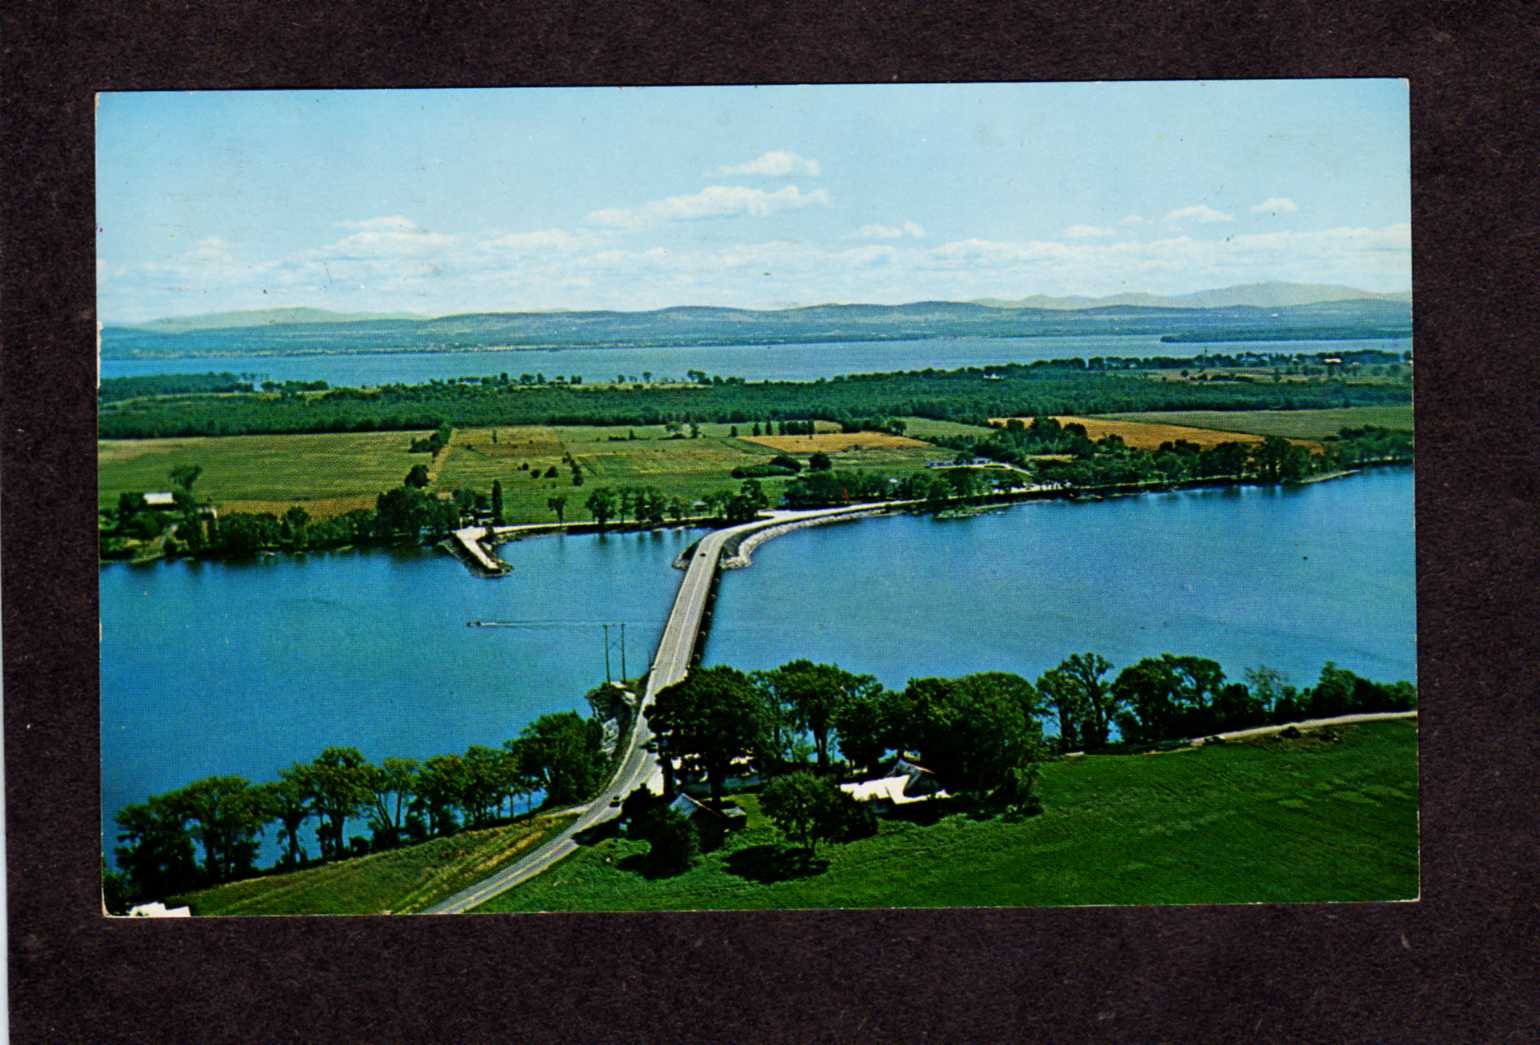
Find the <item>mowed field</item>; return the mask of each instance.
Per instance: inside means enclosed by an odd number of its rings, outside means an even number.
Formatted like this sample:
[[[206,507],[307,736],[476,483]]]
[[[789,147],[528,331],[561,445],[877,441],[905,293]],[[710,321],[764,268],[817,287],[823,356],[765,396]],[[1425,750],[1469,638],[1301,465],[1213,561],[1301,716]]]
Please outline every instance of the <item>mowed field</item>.
[[[1263,435],[1232,429],[1208,428],[1172,423],[1166,420],[1153,420],[1163,415],[1144,415],[1152,420],[1129,420],[1105,416],[1091,417],[1060,415],[1055,418],[1063,424],[1079,423],[1085,427],[1089,438],[1095,441],[1109,435],[1118,435],[1130,448],[1154,450],[1164,443],[1184,440],[1205,449],[1227,442],[1262,442]],[[1290,440],[1314,451],[1321,451],[1321,444],[1312,440],[1298,438]],[[990,419],[995,423],[1004,424],[1007,419]],[[1024,423],[1031,424],[1031,419],[1023,418]]]
[[[748,826],[689,870],[671,878],[649,879],[643,872],[646,843],[614,836],[584,849],[535,879],[488,902],[479,911],[607,911],[790,908],[1232,903],[1397,900],[1418,896],[1418,791],[1416,723],[1397,721],[1342,727],[1329,736],[1309,732],[1299,739],[1267,738],[1154,755],[1092,756],[1046,764],[1040,786],[1046,812],[1025,820],[975,819],[963,812],[923,811],[882,819],[878,835],[848,843],[819,845],[814,865],[805,871],[785,855],[778,832],[762,817],[755,794],[735,796],[749,814]]]
[[[106,440],[98,442],[98,499],[100,507],[114,507],[121,493],[169,490],[169,471],[180,465],[199,465],[204,470],[193,487],[197,496],[214,500],[226,512],[281,512],[299,503],[315,518],[334,516],[356,508],[372,507],[379,492],[400,484],[412,465],[430,463],[427,455],[407,452],[412,439],[427,434],[422,432],[208,437],[143,440]]]
[[[1400,431],[1414,431],[1413,408],[1409,405],[1400,405],[1281,411],[1198,411],[1107,414],[1104,418],[1144,423],[1172,424],[1199,428],[1248,433],[1260,436],[1275,435],[1300,439],[1320,439],[1337,434],[1345,427],[1375,426]]]

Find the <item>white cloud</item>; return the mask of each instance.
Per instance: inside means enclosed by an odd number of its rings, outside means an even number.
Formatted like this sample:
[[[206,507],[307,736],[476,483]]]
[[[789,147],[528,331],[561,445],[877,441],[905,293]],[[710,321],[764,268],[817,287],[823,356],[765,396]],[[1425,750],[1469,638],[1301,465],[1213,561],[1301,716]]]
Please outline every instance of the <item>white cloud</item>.
[[[335,223],[338,227],[358,231],[409,231],[417,229],[415,222],[405,216],[385,216],[368,219],[352,220],[342,220]]]
[[[1234,220],[1232,215],[1215,209],[1203,204],[1197,204],[1169,211],[1165,216],[1166,222],[1174,222],[1193,221],[1203,223],[1230,222]]]
[[[1066,228],[1062,234],[1069,238],[1081,239],[1109,237],[1115,235],[1115,230],[1109,228],[1084,224],[1075,224]]]
[[[313,252],[317,256],[361,259],[423,254],[445,249],[455,244],[457,238],[448,234],[427,231],[408,218],[397,216],[389,216],[361,220],[336,222],[339,227],[355,230],[352,234]]]
[[[1137,214],[1131,213],[1120,220],[1119,225],[1124,226],[1133,226],[1146,223],[1146,219]]]
[[[1127,236],[1029,240],[975,237],[934,244],[908,233],[894,237],[704,241],[691,236],[618,238],[598,229],[552,229],[453,237],[424,231],[412,222],[371,220],[344,226],[348,239],[374,235],[374,252],[340,253],[336,243],[269,259],[248,258],[242,244],[213,236],[193,240],[162,259],[128,262],[102,257],[101,314],[119,320],[280,304],[364,311],[409,309],[426,313],[525,308],[649,308],[685,303],[763,306],[838,300],[880,302],[1081,293],[1094,295],[1130,290],[1172,293],[1264,280],[1341,283],[1378,291],[1410,285],[1410,227],[1406,224],[1226,235],[1232,226],[1209,226],[1148,239]],[[450,239],[449,245],[427,250],[421,240]]]
[[[1249,212],[1254,213],[1268,213],[1275,214],[1296,212],[1298,208],[1297,203],[1286,197],[1270,197],[1250,207]]]
[[[821,172],[820,163],[816,160],[802,157],[793,152],[782,150],[773,150],[764,153],[755,159],[741,164],[725,165],[708,172],[708,176],[736,176],[740,175],[777,177],[818,176]]]
[[[866,224],[852,234],[849,238],[860,239],[901,239],[907,236],[914,238],[923,238],[926,234],[925,229],[917,223],[906,220],[900,225]]]
[[[490,249],[518,253],[541,251],[572,251],[590,242],[590,237],[577,234],[558,228],[550,228],[527,232],[502,234],[487,241],[484,245]]]
[[[709,186],[695,194],[650,201],[637,208],[615,208],[592,211],[583,221],[590,226],[622,230],[634,230],[658,223],[744,216],[762,217],[782,211],[799,209],[814,205],[829,205],[831,201],[828,191],[821,189],[805,194],[797,186],[790,185],[773,192],[741,186]]]

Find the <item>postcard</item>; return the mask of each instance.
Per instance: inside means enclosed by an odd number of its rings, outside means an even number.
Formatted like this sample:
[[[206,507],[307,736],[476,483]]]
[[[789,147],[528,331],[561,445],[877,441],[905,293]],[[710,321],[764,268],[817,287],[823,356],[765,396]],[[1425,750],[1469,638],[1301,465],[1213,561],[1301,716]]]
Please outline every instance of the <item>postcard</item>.
[[[1419,897],[1416,590],[1408,87],[1400,79],[1279,81],[103,93],[97,111],[98,480],[103,910],[113,916],[426,914],[1395,901]]]

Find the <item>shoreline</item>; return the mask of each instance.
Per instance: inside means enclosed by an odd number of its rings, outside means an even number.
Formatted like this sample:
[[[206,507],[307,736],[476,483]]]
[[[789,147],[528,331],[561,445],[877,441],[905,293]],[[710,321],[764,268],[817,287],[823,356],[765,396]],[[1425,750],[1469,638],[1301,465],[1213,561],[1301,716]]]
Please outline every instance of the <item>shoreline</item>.
[[[1372,469],[1414,466],[1413,461],[1379,461],[1309,477],[1290,483],[1266,483],[1224,477],[1070,488],[1065,487],[1024,489],[950,500],[931,507],[920,501],[872,502],[842,506],[822,506],[830,510],[844,508],[846,512],[814,520],[790,522],[748,535],[723,559],[723,569],[742,569],[752,564],[752,549],[773,537],[809,526],[905,511],[938,511],[967,506],[1005,506],[1036,501],[1060,500],[1079,503],[1192,489],[1214,489],[1273,486],[1287,489],[1308,486],[1362,474]],[[595,522],[522,523],[496,527],[463,527],[437,540],[410,547],[428,548],[454,546],[460,533],[473,530],[482,531],[477,543],[485,553],[505,542],[552,535],[625,534],[689,528],[718,529],[720,520],[691,517],[656,525],[600,526]],[[159,562],[182,561],[210,563],[251,561],[182,555],[169,559],[160,554],[130,559],[98,559],[98,569],[113,565],[142,566]],[[361,545],[356,543],[297,551],[266,548],[249,558],[356,550],[361,547],[403,546],[400,541]],[[481,573],[490,580],[507,574],[507,569]]]

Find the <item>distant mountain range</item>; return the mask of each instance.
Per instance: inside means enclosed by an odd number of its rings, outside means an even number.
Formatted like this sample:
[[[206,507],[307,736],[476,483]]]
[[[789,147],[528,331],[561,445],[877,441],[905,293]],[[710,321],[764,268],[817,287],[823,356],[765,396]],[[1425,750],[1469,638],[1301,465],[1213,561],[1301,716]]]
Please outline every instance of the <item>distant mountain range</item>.
[[[1411,292],[1378,293],[1337,285],[1268,282],[1240,285],[1179,295],[1158,295],[1139,292],[1098,297],[1037,295],[1016,299],[984,298],[968,302],[919,302],[895,306],[848,304],[833,304],[761,310],[683,306],[635,312],[604,310],[531,310],[432,317],[411,313],[345,313],[306,307],[221,312],[157,319],[141,323],[104,322],[104,327],[170,334],[297,325],[329,325],[391,321],[452,324],[458,319],[491,317],[638,316],[687,318],[709,314],[741,316],[744,323],[781,314],[806,316],[829,310],[892,310],[904,313],[948,311],[947,306],[982,306],[994,309],[1066,311],[1128,307],[1144,309],[1182,309],[1275,308],[1348,301],[1383,301],[1411,303]]]
[[[1159,295],[1137,292],[1098,297],[1034,295],[1019,299],[978,299],[973,303],[1000,308],[1026,308],[1056,310],[1074,310],[1113,306],[1129,306],[1159,308],[1225,308],[1240,307],[1275,308],[1344,301],[1373,300],[1411,303],[1411,292],[1382,293],[1365,291],[1341,285],[1266,282],[1240,285],[1179,295]]]
[[[181,317],[161,318],[138,324],[104,324],[135,330],[175,333],[282,325],[325,323],[345,323],[381,320],[421,320],[429,317],[411,313],[343,313],[309,307],[291,307],[259,310],[220,312]]]
[[[340,314],[311,309],[286,309],[180,318],[132,327],[104,326],[101,341],[103,359],[130,359],[525,349],[802,344],[907,340],[955,337],[1009,338],[1145,335],[1176,343],[1403,338],[1411,334],[1411,305],[1395,296],[1341,298],[1289,305],[1277,284],[1158,299],[1161,305],[1096,298],[1079,308],[926,300],[901,305],[833,304],[774,310],[684,306],[648,311],[602,311],[479,313],[430,318]],[[1192,300],[1227,300],[1223,295],[1265,304],[1193,305]],[[1322,288],[1295,288],[1292,293],[1308,297]]]

